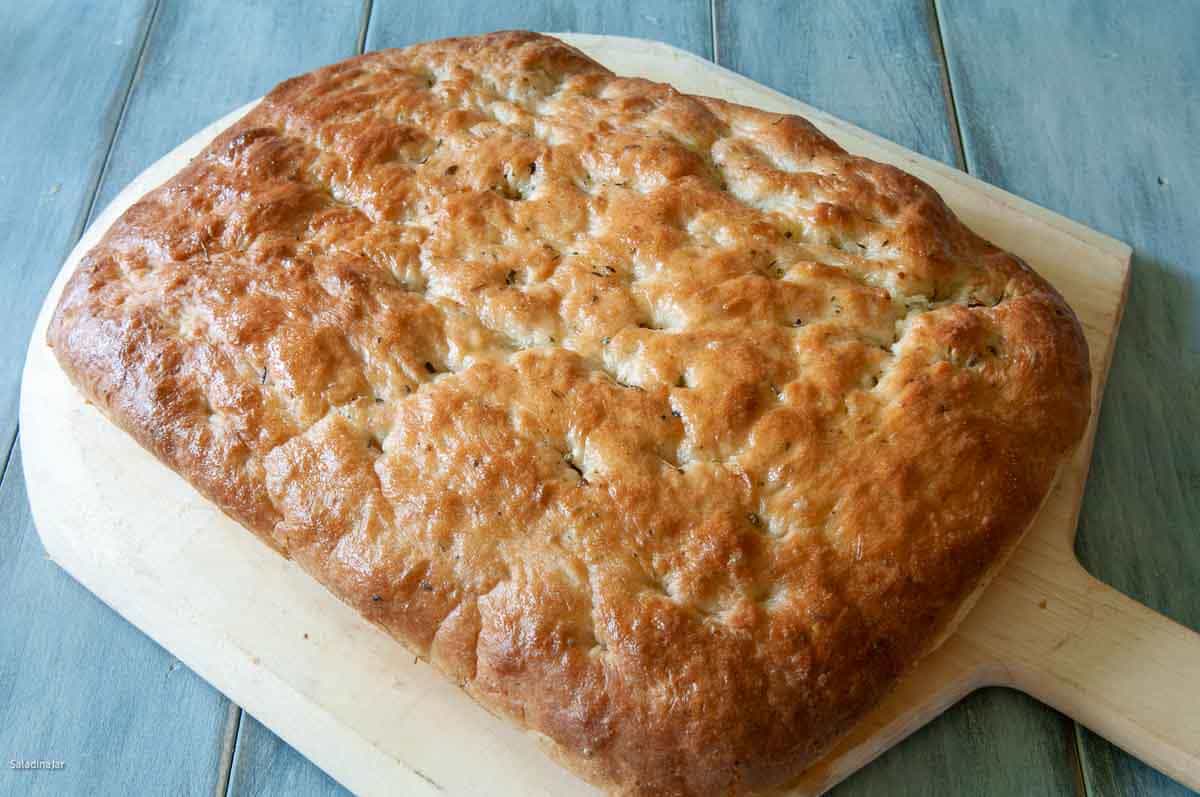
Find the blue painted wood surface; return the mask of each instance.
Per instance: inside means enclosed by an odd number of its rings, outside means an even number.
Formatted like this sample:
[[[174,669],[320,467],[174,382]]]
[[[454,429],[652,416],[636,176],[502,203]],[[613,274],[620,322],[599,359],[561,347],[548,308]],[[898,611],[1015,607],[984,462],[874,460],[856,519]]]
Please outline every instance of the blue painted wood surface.
[[[134,177],[185,139],[223,115],[260,96],[282,80],[355,54],[365,21],[366,9],[362,0],[322,0],[301,5],[253,0],[225,4],[194,0],[164,0],[145,48],[142,69],[134,86],[96,207],[103,208]]]
[[[1130,291],[1104,402],[1077,540],[1079,556],[1091,572],[1140,601],[1194,629],[1200,628],[1200,254],[1200,49],[1200,7],[1190,0],[1138,4],[1136,16],[1122,15],[1116,3],[1010,2],[943,6],[943,30],[969,167],[983,178],[1130,243],[1135,251]],[[1192,793],[1081,728],[1079,735],[1082,770],[1091,795],[1175,795]]]
[[[848,0],[842,2],[806,5],[784,0],[767,0],[754,4],[754,13],[747,13],[747,5],[737,0],[715,0],[719,63],[726,67],[902,145],[953,166],[961,167],[957,136],[948,111],[947,93],[936,19],[926,0]]]
[[[243,713],[239,730],[228,793],[240,797],[288,797],[293,794],[311,797],[318,795],[349,795],[348,791],[247,713]]]
[[[227,701],[142,634],[119,618],[46,558],[30,519],[18,453],[9,458],[15,436],[18,380],[26,342],[42,297],[84,225],[152,18],[153,2],[80,6],[72,2],[25,2],[6,5],[0,13],[0,69],[6,77],[0,98],[0,257],[4,278],[0,315],[0,461],[5,464],[0,490],[0,724],[0,793],[31,795],[211,792],[219,778],[222,728]],[[26,758],[63,761],[63,770],[14,770],[9,762]]]
[[[374,0],[366,42],[366,50],[400,47],[421,41],[449,36],[475,34],[504,29],[524,29],[551,32],[573,32],[633,36],[658,40],[712,58],[712,25],[709,0],[653,0],[646,2],[631,0],[511,0],[507,2],[488,3],[471,0],[447,0],[434,3],[416,3],[409,0]]]
[[[229,701],[77,585],[45,557],[28,515],[19,466],[10,465],[0,488],[0,528],[6,552],[1,565],[14,576],[0,578],[0,612],[6,632],[0,638],[0,793],[83,794],[212,794],[227,778],[233,749],[224,749]],[[98,212],[136,174],[207,123],[259,95],[284,78],[355,53],[365,21],[366,6],[359,0],[328,0],[301,8],[265,2],[238,3],[235,11],[204,2],[169,0],[128,15],[127,30],[114,29],[122,3],[110,3],[109,17],[76,28],[63,24],[57,36],[45,36],[47,51],[28,61],[46,70],[45,86],[22,86],[26,107],[46,109],[25,144],[29,153],[54,164],[55,151],[38,144],[39,139],[64,148],[78,137],[77,152],[65,150],[59,174],[93,175],[76,213],[44,229],[36,284],[8,296],[21,304],[22,327],[8,336],[20,346],[14,367],[0,373],[12,379],[13,401],[4,418],[15,426],[15,396],[20,356],[42,296],[80,231],[99,179],[93,211]],[[35,91],[55,99],[77,80],[83,108],[96,107],[93,117],[64,124],[63,111],[75,102],[65,95],[59,105],[39,103]],[[7,766],[11,756],[64,759],[67,769],[55,772],[16,772]],[[107,64],[124,75],[111,80],[114,110],[106,112],[96,93]],[[69,20],[72,5],[36,12],[29,30],[46,29],[46,18]],[[27,202],[16,182],[0,182],[0,208]],[[21,246],[35,247],[28,230],[14,224],[11,239]],[[53,65],[65,55],[82,62],[58,73]],[[130,53],[122,62],[117,40],[127,41]],[[85,189],[73,185],[64,205]],[[79,40],[68,42],[63,37],[74,30]],[[74,138],[63,131],[79,123]],[[81,61],[85,53],[95,53],[91,63]]]
[[[16,430],[18,387],[27,338],[40,302],[62,262],[82,230],[148,27],[154,0],[81,7],[71,0],[47,0],[6,4],[0,12],[0,74],[5,82],[0,92],[0,264],[4,277],[4,290],[0,294],[0,464],[7,458]],[[71,25],[47,25],[53,19],[71,20]]]
[[[46,557],[28,513],[19,451],[11,458],[0,489],[0,605],[4,620],[0,640],[0,793],[18,795],[211,794],[221,776],[222,735],[228,701],[147,637],[116,615]],[[13,770],[11,759],[61,760],[66,768],[56,771]]]
[[[1200,198],[1199,5],[1187,2],[1157,3],[1124,17],[1119,3],[994,2],[966,4],[905,0],[797,4],[781,0],[706,0],[634,2],[338,0],[316,3],[153,0],[76,4],[61,0],[27,0],[0,9],[0,65],[8,79],[0,95],[0,264],[9,278],[0,308],[0,468],[16,432],[16,384],[28,332],[44,291],[87,219],[139,171],[198,128],[288,76],[353,53],[443,36],[517,27],[630,35],[663,40],[713,59],[803,100],[1133,243],[1136,251],[1131,299],[1112,375],[1080,532],[1080,557],[1102,578],[1192,627],[1200,626],[1200,460],[1195,429],[1200,421],[1200,309],[1197,207]],[[344,795],[343,789],[84,591],[43,556],[27,512],[18,451],[3,470],[0,491],[0,794],[163,794]],[[1184,790],[1025,696],[985,689],[840,787],[841,794],[1180,794]],[[66,770],[36,773],[10,771],[9,757],[64,758]]]

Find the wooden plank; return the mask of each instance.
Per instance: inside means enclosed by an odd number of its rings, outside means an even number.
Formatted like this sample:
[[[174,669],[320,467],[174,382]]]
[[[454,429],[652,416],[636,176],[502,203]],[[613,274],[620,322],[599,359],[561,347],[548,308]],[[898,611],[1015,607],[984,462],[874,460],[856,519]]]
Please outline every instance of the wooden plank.
[[[580,0],[576,2],[561,2],[557,0],[510,0],[506,2],[478,2],[474,0],[448,0],[429,3],[406,0],[375,0],[366,39],[366,50],[400,47],[417,42],[450,36],[470,35],[505,29],[523,29],[547,32],[580,32],[641,37],[665,42],[709,58],[713,57],[710,0]]]
[[[119,617],[46,557],[29,514],[19,450],[14,452],[0,488],[0,591],[0,751],[0,793],[30,795],[90,794],[95,795],[212,793],[217,779],[225,699],[145,635]],[[12,770],[11,759],[60,760],[65,767],[56,771]]]
[[[1188,1],[1145,4],[1131,17],[1117,1],[1067,5],[1043,1],[991,3],[967,11],[951,3],[941,9],[947,56],[960,110],[968,165],[985,179],[1132,243],[1135,254],[1129,301],[1101,416],[1092,470],[1078,533],[1079,557],[1095,575],[1190,628],[1200,627],[1196,574],[1200,569],[1200,451],[1195,430],[1200,427],[1200,269],[1195,256],[1200,240],[1194,214],[1200,198],[1195,142],[1200,138],[1200,58],[1194,43],[1200,35],[1200,8]],[[1190,792],[1080,728],[1081,761],[1088,790],[1094,794],[1181,794]]]
[[[800,5],[780,0],[751,8],[739,3],[717,2],[717,41],[721,64],[942,162],[959,166],[953,118],[948,107],[936,20],[928,3],[917,0]],[[989,689],[973,695],[835,789],[835,794],[1060,794],[1074,791],[1076,776],[1069,721],[1031,699],[1011,690]]]
[[[364,0],[325,0],[297,5],[262,1],[238,3],[234,14],[229,6],[196,0],[165,0],[146,49],[142,73],[130,97],[128,109],[96,207],[101,209],[146,167],[213,120],[263,94],[280,81],[355,53],[365,14]]]
[[[0,297],[0,464],[5,460],[15,435],[19,373],[27,338],[40,303],[58,268],[80,234],[134,70],[154,1],[82,5],[66,0],[37,0],[6,4],[0,29],[0,74],[7,76],[0,100],[0,226],[0,259],[5,275],[5,288]],[[52,24],[53,20],[69,20],[71,24]]]
[[[40,129],[29,131],[28,163],[2,164],[0,190],[0,249],[18,263],[40,264],[43,274],[31,274],[27,308],[17,307],[0,322],[23,324],[4,338],[17,346],[26,339],[42,295],[82,225],[86,203],[77,197],[90,173],[93,188],[108,144],[95,147],[96,128],[111,117],[110,132],[116,125],[120,102],[100,103],[107,68],[131,80],[141,43],[146,40],[141,66],[98,193],[97,211],[144,167],[203,125],[286,77],[353,53],[362,27],[364,7],[360,0],[333,0],[300,8],[267,3],[242,3],[236,16],[208,3],[167,1],[159,10],[147,41],[143,19],[101,18],[89,6],[82,21],[67,8],[30,12],[43,29],[48,18],[73,22],[51,26],[63,35],[78,30],[79,42],[46,40],[47,53],[19,53],[22,74],[58,76],[48,87],[18,80],[16,101],[25,107],[48,108]],[[24,578],[0,582],[0,604],[6,621],[24,632],[1,637],[0,749],[66,759],[67,770],[48,773],[13,772],[6,766],[0,778],[33,776],[46,793],[210,793],[224,775],[221,749],[227,699],[97,601],[43,556],[22,498],[1,516],[0,533],[13,538],[3,565],[18,569]],[[31,231],[16,209],[28,206],[28,195],[4,188],[47,184],[45,174],[62,176],[61,193],[40,196],[39,204],[65,213],[73,202],[78,222],[47,213]],[[0,379],[11,379],[12,400],[0,432],[14,425],[18,347],[11,367],[0,368]],[[60,85],[76,85],[83,94],[78,100],[45,100]],[[10,467],[2,490],[23,491],[19,468]],[[81,176],[70,186],[62,164],[81,163]],[[54,107],[74,107],[72,125],[63,125]],[[114,67],[81,61],[86,52],[116,62]],[[116,766],[116,762],[146,757],[154,766]],[[91,124],[76,124],[80,107],[87,111],[95,105]],[[44,247],[38,258],[23,254],[13,246]],[[127,43],[130,54],[117,63],[118,40]],[[104,31],[108,48],[96,48],[96,31]],[[0,159],[22,152],[3,143]],[[108,92],[125,100],[124,84]],[[57,236],[63,243],[56,249],[43,245]],[[62,132],[73,129],[80,142]],[[18,302],[19,291],[5,297]]]
[[[16,430],[17,385],[24,345],[45,291],[84,225],[150,24],[154,2],[77,4],[64,2],[24,2],[7,7],[0,31],[0,72],[21,76],[0,92],[0,154],[0,257],[7,277],[0,315],[0,462],[8,461],[0,487],[0,614],[0,749],[6,754],[0,777],[0,792],[36,795],[146,793],[177,793],[213,787],[219,750],[219,711],[224,699],[46,559],[28,512],[19,452],[8,458]],[[65,768],[55,771],[19,771],[10,767],[13,758],[61,760]],[[122,763],[139,760],[149,739],[159,748],[151,765]]]
[[[855,0],[839,3],[797,4],[788,0],[772,0],[751,5],[730,0],[716,0],[718,63],[908,148],[959,168],[957,140],[948,110],[936,21],[926,0]]]
[[[570,4],[536,0],[502,3],[479,3],[472,0],[449,0],[432,4],[415,3],[404,0],[375,0],[365,39],[365,50],[397,47],[446,36],[475,34],[501,29],[520,28],[543,31],[578,31],[654,38],[711,58],[712,41],[708,0],[670,1],[643,3],[592,0]],[[346,794],[343,788],[257,721],[243,722],[230,787],[230,795],[292,794],[289,784],[303,784],[303,794]],[[274,777],[269,780],[256,773],[242,771],[247,766],[269,766]]]

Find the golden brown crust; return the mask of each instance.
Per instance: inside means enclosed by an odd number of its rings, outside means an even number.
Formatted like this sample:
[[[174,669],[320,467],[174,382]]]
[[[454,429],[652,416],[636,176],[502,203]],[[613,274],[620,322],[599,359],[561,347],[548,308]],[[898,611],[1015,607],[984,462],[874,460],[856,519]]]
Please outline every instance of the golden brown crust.
[[[592,779],[626,793],[703,794],[751,790],[792,778],[869,709],[921,655],[993,562],[1025,529],[1089,416],[1088,352],[1076,318],[1055,291],[1020,262],[966,230],[930,188],[895,168],[848,155],[804,120],[681,94],[664,85],[619,77],[548,36],[513,31],[369,54],[285,82],[172,180],[127,210],[71,278],[48,334],[63,367],[91,401],[222,508],[300,564],[349,604],[433,661],[483,703],[551,739],[566,761]]]

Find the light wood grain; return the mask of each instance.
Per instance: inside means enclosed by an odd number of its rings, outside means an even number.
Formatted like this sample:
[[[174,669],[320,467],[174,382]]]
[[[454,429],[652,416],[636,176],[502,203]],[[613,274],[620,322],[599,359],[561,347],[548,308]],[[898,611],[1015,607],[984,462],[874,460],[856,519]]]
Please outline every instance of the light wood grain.
[[[48,548],[74,573],[225,689],[263,709],[264,718],[311,757],[365,792],[389,791],[400,777],[420,791],[434,786],[466,792],[480,776],[497,789],[509,783],[523,791],[556,791],[564,774],[549,769],[512,730],[485,715],[422,667],[400,665],[396,646],[335,601],[294,568],[272,556],[86,408],[69,389],[44,349],[34,348],[29,363],[24,406],[29,430],[51,434],[46,418],[71,419],[71,435],[55,441],[79,449],[66,468],[30,458],[31,484],[49,490],[56,479],[79,493],[70,506],[32,498]],[[799,110],[817,121],[851,149],[902,163],[934,184],[965,218],[977,217],[994,231],[991,237],[1031,261],[1066,293],[1079,313],[1091,340],[1096,374],[1104,375],[1121,304],[1128,250],[1117,243],[969,179],[943,165],[912,155],[685,53],[632,40],[578,36],[571,41],[624,70],[666,77],[690,90],[699,82],[713,93],[762,106]],[[823,787],[935,713],[971,686],[993,679],[1006,662],[971,669],[980,659],[969,634],[993,634],[972,618],[952,641],[902,686],[900,703],[890,702],[864,728],[873,729],[871,745],[855,745],[837,761],[812,774],[813,783]],[[1050,549],[1067,552],[1051,562],[1070,561],[1069,541],[1088,460],[1086,447],[1065,473],[1013,567]],[[164,535],[158,525],[140,526],[136,514],[157,501],[177,502],[188,517],[178,535]],[[332,638],[337,656],[321,658],[294,633],[307,625]],[[121,198],[128,200],[175,167],[203,141],[198,139]],[[478,747],[472,773],[458,765],[462,733],[474,734]],[[129,575],[115,585],[106,565],[114,558],[127,563]],[[237,589],[249,567],[259,587],[252,600]],[[429,712],[462,720],[442,724],[435,736],[428,733]],[[85,541],[75,531],[84,516],[95,527]],[[168,622],[172,612],[186,611],[192,623]],[[155,498],[138,499],[136,492],[151,488]],[[981,606],[1006,582],[1003,575]],[[1186,753],[1188,738],[1173,742]],[[413,711],[417,698],[426,710]]]
[[[997,587],[980,603],[973,621],[960,635],[979,649],[982,658],[1005,665],[999,679],[1055,707],[1161,771],[1193,787],[1200,784],[1200,697],[1195,686],[1200,683],[1200,637],[1093,578],[1073,560],[1073,552],[1028,546],[1004,571]]]
[[[1086,567],[1104,581],[1191,628],[1200,628],[1200,395],[1200,230],[1195,211],[1200,202],[1200,83],[1194,77],[1200,69],[1200,7],[1190,1],[1141,4],[1132,16],[1127,5],[1108,1],[1087,3],[993,2],[966,8],[956,2],[942,4],[943,25],[970,166],[981,176],[1132,242],[1135,254],[1129,302],[1100,425],[1092,473],[1080,523],[1078,552]],[[1103,795],[1192,793],[1091,733],[1081,729],[1083,771],[1090,793]]]

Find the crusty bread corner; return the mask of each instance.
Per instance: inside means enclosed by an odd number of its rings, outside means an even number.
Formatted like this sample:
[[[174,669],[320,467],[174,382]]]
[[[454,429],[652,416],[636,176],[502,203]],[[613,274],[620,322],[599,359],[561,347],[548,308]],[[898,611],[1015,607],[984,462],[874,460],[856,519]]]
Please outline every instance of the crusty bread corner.
[[[558,755],[595,782],[626,794],[713,794],[759,790],[793,779],[879,700],[948,627],[950,617],[1029,525],[1058,468],[1082,436],[1089,413],[1088,352],[1077,320],[1059,295],[1024,264],[969,232],[926,185],[894,168],[849,155],[801,119],[681,94],[665,85],[619,77],[553,38],[513,31],[372,53],[284,82],[181,172],[126,211],[69,280],[48,336],[69,377],[107,415],[224,510],[498,712],[551,740]]]

